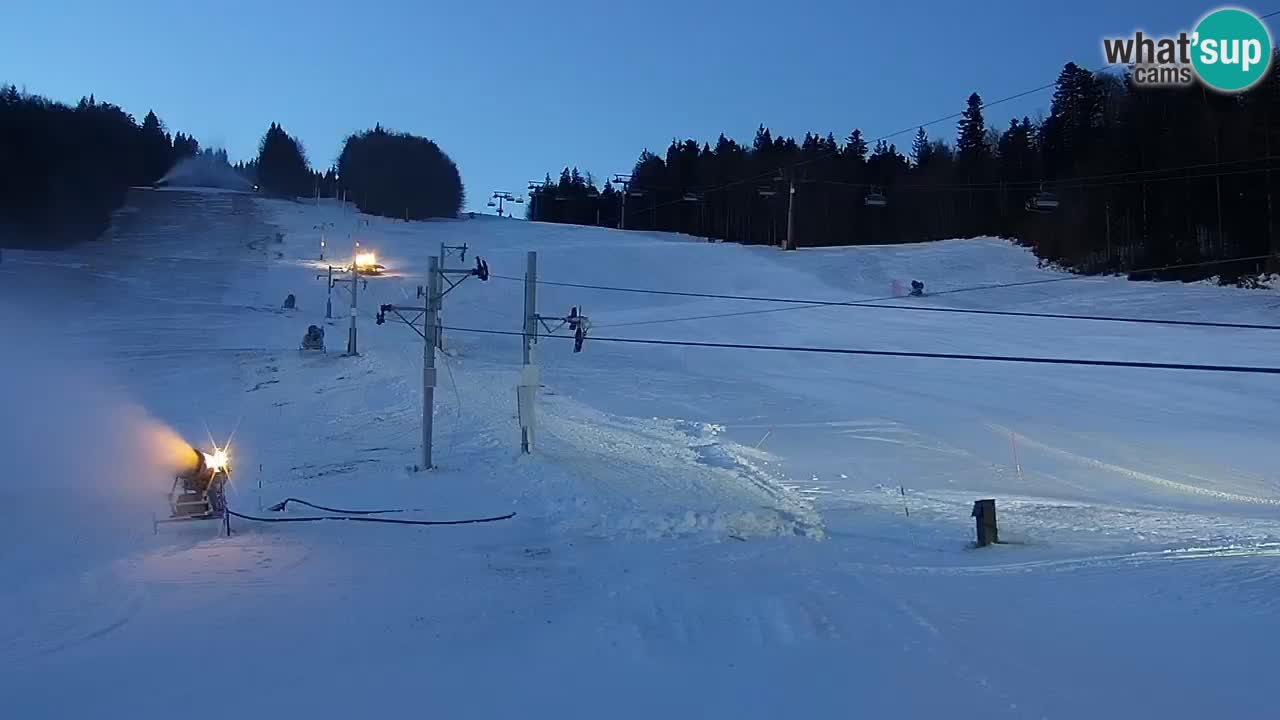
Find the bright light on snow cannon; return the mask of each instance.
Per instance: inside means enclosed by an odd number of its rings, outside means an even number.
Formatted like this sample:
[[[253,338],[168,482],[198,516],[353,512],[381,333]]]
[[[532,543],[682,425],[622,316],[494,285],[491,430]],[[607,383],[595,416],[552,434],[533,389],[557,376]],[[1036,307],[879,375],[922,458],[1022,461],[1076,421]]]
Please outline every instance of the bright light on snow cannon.
[[[378,264],[376,253],[372,252],[358,252],[355,256],[354,261],[355,269],[363,274],[374,275],[381,274],[385,269],[384,265]]]
[[[227,472],[229,468],[229,459],[225,449],[219,449],[215,447],[212,454],[202,452],[205,467],[215,473],[222,472]]]
[[[177,473],[178,477],[195,479],[199,478],[206,482],[212,475],[230,473],[228,448],[219,448],[213,445],[212,452],[207,452],[191,447],[191,463]]]

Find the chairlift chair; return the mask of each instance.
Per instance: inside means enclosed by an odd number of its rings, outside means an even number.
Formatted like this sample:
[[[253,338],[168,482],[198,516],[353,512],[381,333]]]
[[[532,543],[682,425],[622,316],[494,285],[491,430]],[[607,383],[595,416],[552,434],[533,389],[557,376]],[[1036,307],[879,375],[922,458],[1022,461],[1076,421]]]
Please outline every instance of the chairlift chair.
[[[1031,212],[1044,213],[1052,212],[1058,208],[1060,203],[1056,194],[1050,192],[1040,191],[1026,201],[1026,209]]]
[[[882,190],[874,186],[869,193],[864,198],[864,205],[868,207],[883,207],[887,206],[887,200]]]
[[[1046,191],[1042,182],[1039,191],[1025,202],[1025,206],[1027,210],[1031,212],[1044,213],[1055,211],[1059,206],[1059,200],[1056,194]]]
[[[496,203],[494,201],[490,200],[487,204],[488,207],[496,207]]]

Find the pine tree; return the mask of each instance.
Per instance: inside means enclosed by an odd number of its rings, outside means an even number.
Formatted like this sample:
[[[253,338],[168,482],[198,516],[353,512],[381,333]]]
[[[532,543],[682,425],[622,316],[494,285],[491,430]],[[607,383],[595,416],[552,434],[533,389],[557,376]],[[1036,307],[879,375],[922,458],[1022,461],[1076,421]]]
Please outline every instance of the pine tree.
[[[774,142],[770,130],[762,125],[760,125],[753,141],[752,150],[758,155],[765,156],[773,152],[774,146]]]
[[[865,161],[868,148],[860,130],[855,128],[847,138],[844,150],[845,157],[859,163]]]
[[[608,227],[614,224],[611,220],[613,218],[618,201],[618,193],[614,188],[612,183],[606,182],[603,189],[600,192],[600,201],[602,209],[601,220],[602,225]]]
[[[185,158],[197,155],[200,151],[199,143],[194,137],[179,132],[174,136],[173,145],[173,163]]]
[[[419,219],[434,217],[455,217],[465,202],[465,192],[456,164],[432,141],[424,137],[388,131],[378,123],[373,129],[349,136],[344,143],[335,174],[363,212],[389,217]]]
[[[920,126],[913,140],[911,155],[913,162],[917,168],[922,168],[928,164],[931,154],[931,147],[926,131]]]
[[[1068,175],[1073,169],[1087,165],[1092,150],[1097,143],[1097,130],[1103,122],[1103,106],[1102,85],[1091,72],[1072,63],[1067,63],[1057,79],[1049,116],[1041,130],[1045,165],[1053,175]]]
[[[161,178],[172,166],[173,158],[173,146],[165,131],[162,123],[153,111],[149,111],[145,117],[140,129],[141,141],[141,159],[143,176],[138,180],[143,183],[151,183]]]
[[[261,141],[256,162],[259,183],[264,191],[284,196],[293,197],[309,195],[314,191],[311,171],[300,143],[285,132],[281,126],[273,122]]]
[[[974,92],[968,99],[966,109],[959,120],[956,147],[957,161],[972,173],[980,170],[982,164],[990,157],[990,150],[987,141],[982,98]]]

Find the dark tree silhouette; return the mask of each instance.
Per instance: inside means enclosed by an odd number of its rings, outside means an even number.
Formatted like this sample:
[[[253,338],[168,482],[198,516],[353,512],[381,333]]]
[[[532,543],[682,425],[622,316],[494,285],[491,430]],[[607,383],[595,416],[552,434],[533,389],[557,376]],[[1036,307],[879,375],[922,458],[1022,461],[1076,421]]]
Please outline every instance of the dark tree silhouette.
[[[721,135],[713,145],[675,139],[661,156],[645,150],[638,158],[626,202],[626,228],[682,232],[747,243],[777,243],[785,235],[786,191],[775,179],[780,169],[796,175],[795,228],[799,246],[900,242],[983,235],[1007,236],[1032,247],[1042,260],[1082,272],[1101,272],[1280,253],[1280,168],[1271,168],[1280,153],[1280,62],[1273,62],[1267,78],[1249,91],[1235,96],[1206,92],[1201,88],[1138,88],[1125,75],[1097,75],[1068,62],[1057,80],[1046,118],[1038,123],[1026,117],[1010,121],[1001,133],[987,127],[983,100],[970,95],[959,120],[954,148],[918,129],[911,145],[910,164],[885,137],[869,144],[858,129],[850,132],[842,148],[832,137],[808,132],[799,143],[760,124],[748,147]],[[623,199],[620,192],[600,192],[596,198],[574,183],[571,168],[568,181],[536,194],[529,215],[537,220],[618,226]],[[1264,270],[1263,263],[1249,261],[1166,273],[1160,277],[1192,279],[1218,274],[1229,282]],[[1026,201],[1044,190],[1057,194],[1061,206],[1052,213],[1029,212]],[[864,203],[873,188],[886,194],[886,207]]]
[[[316,191],[316,179],[309,166],[301,143],[286,133],[280,125],[272,123],[260,143],[255,169],[258,183],[264,192],[285,197],[297,197],[311,194]]]
[[[372,129],[347,138],[337,166],[342,187],[363,212],[390,217],[417,219],[436,217],[455,217],[465,201],[464,189],[456,165],[435,143],[425,138],[404,133],[389,132],[379,124]]]
[[[153,111],[149,111],[145,117],[140,130],[141,136],[141,143],[142,163],[145,181],[153,182],[161,178],[170,168],[173,162],[173,148],[171,139],[167,134],[162,123]]]
[[[122,204],[128,187],[153,182],[166,166],[159,152],[166,139],[159,120],[150,114],[142,127],[119,107],[88,96],[73,107],[19,92],[15,86],[0,87],[0,243],[33,247],[55,246],[97,236],[105,227],[112,212]]]

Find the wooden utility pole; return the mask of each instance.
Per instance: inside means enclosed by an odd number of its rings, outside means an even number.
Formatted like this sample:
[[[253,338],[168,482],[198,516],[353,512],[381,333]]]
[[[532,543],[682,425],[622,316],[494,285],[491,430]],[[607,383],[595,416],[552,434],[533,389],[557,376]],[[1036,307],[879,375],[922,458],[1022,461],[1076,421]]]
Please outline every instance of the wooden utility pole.
[[[442,286],[440,275],[440,258],[432,256],[429,260],[426,294],[425,317],[423,332],[423,378],[422,437],[423,459],[422,469],[427,470],[433,468],[433,436],[434,392],[436,384],[435,350],[439,329],[438,313],[440,306]]]

